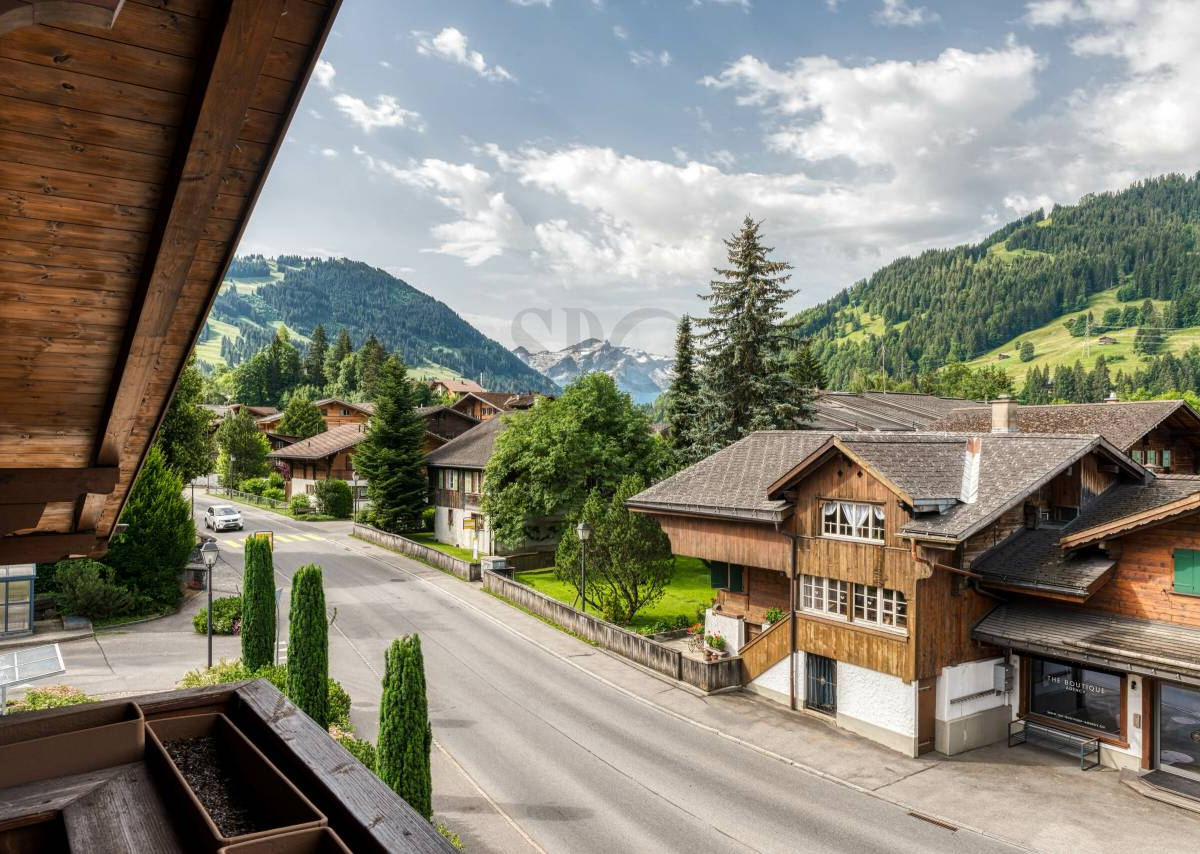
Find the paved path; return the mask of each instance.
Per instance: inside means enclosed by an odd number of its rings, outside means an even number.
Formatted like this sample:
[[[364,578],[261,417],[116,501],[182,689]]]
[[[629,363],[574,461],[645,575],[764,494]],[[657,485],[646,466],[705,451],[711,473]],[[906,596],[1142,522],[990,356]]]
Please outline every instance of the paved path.
[[[551,628],[470,585],[413,561],[346,537],[346,524],[307,525],[245,508],[250,527],[276,530],[276,563],[282,586],[302,563],[317,562],[325,568],[327,604],[338,612],[331,635],[331,671],[356,699],[352,715],[361,734],[373,738],[377,724],[380,673],[385,647],[403,632],[420,632],[428,672],[432,723],[440,749],[435,755],[435,811],[462,833],[470,851],[552,851],[986,852],[1019,850],[968,828],[977,814],[988,814],[990,831],[1049,851],[1192,850],[1181,844],[1200,824],[1174,810],[1148,807],[1101,774],[1068,774],[1053,753],[1031,760],[1039,780],[1068,781],[1078,789],[1046,798],[1042,812],[1023,813],[1002,763],[991,768],[981,757],[1004,758],[1005,753],[979,753],[965,777],[956,772],[959,762],[906,758],[763,701],[739,694],[699,698]],[[72,684],[94,691],[110,685],[125,693],[170,685],[180,672],[203,661],[203,639],[162,621],[101,638],[95,646],[113,666],[108,672],[88,645],[67,648]],[[240,574],[242,533],[219,535],[227,568],[217,587],[234,585]],[[903,804],[958,818],[961,830],[948,830],[913,816]],[[123,677],[131,661],[145,660],[149,651],[162,662]],[[237,639],[223,639],[218,654],[236,656]],[[1115,814],[1135,820],[1113,826]]]

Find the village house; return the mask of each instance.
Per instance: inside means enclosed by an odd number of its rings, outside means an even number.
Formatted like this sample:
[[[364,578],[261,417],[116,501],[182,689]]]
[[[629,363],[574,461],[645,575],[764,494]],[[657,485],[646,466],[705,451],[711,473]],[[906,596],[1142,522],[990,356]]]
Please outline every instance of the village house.
[[[479,421],[486,421],[498,415],[513,411],[531,409],[539,395],[524,393],[496,392],[467,392],[451,404],[452,409],[469,415]]]
[[[425,419],[426,425],[424,451],[428,454],[479,424],[478,420],[467,414],[443,405],[424,406],[417,409],[418,414]]]
[[[507,547],[495,540],[486,516],[482,511],[484,471],[493,453],[496,440],[506,427],[505,419],[492,418],[465,432],[428,455],[427,464],[430,483],[430,502],[434,507],[434,535],[439,542],[477,551],[481,554],[509,556],[512,565],[525,570],[552,565],[557,541],[548,533],[546,521],[530,520],[530,539],[514,548]]]
[[[720,633],[742,658],[744,683],[756,691],[913,756],[932,750],[952,754],[1005,739],[1044,736],[1095,745],[1100,762],[1117,766],[1164,767],[1148,744],[1175,745],[1166,758],[1184,767],[1182,728],[1152,730],[1194,710],[1200,727],[1200,678],[1200,599],[1188,598],[1200,581],[1191,556],[1200,535],[1200,478],[1156,477],[1101,434],[1028,433],[1013,429],[1015,404],[1005,400],[992,406],[990,431],[959,434],[786,431],[756,433],[632,498],[629,507],[657,518],[677,553],[708,560],[720,593],[706,620],[707,633]]]
[[[1200,461],[1200,415],[1183,400],[1145,401],[1118,401],[1114,396],[1108,402],[1092,404],[1024,405],[1010,404],[1011,428],[1024,433],[1099,434],[1138,462],[1157,472],[1190,474],[1197,472]],[[991,423],[991,410],[986,406],[973,405],[957,409],[928,425],[929,430],[962,433],[988,431]]]
[[[323,480],[342,480],[354,485],[357,479],[353,466],[353,457],[356,447],[365,437],[365,425],[351,423],[339,426],[270,452],[268,458],[284,476],[286,494],[289,499],[296,495],[314,495],[317,482]],[[357,498],[365,498],[365,481],[356,485],[359,491]]]
[[[428,382],[428,386],[435,395],[444,396],[460,395],[470,393],[479,393],[487,391],[480,384],[468,379],[436,379]]]

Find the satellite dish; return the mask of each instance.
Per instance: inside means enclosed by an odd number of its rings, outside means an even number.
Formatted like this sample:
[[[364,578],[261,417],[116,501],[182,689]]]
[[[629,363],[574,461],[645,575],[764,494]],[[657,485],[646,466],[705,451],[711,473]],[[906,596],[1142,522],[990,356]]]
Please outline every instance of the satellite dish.
[[[59,644],[51,644],[19,649],[5,653],[0,653],[0,715],[7,713],[7,688],[35,680],[61,674],[66,672]]]

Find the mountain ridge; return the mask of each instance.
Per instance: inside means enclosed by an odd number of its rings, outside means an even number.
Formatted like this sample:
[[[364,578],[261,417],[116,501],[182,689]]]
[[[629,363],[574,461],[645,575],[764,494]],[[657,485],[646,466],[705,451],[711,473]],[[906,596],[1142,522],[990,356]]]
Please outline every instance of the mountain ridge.
[[[512,351],[517,358],[561,387],[584,373],[603,372],[612,376],[621,390],[631,395],[636,402],[651,402],[670,385],[673,360],[669,357],[650,353],[641,349],[615,345],[606,339],[589,338],[561,349],[532,352],[520,345]]]

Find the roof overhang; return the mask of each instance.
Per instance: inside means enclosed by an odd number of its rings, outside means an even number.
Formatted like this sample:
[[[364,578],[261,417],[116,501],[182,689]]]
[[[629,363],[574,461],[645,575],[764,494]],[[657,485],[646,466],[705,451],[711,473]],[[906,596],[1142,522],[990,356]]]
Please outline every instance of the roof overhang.
[[[632,511],[650,515],[703,518],[737,522],[748,522],[766,524],[777,524],[792,516],[793,507],[782,502],[780,508],[773,510],[765,510],[678,504],[669,504],[629,499],[624,505]]]
[[[1166,504],[1067,535],[1061,538],[1059,542],[1064,549],[1073,549],[1121,536],[1200,511],[1200,491]]]

